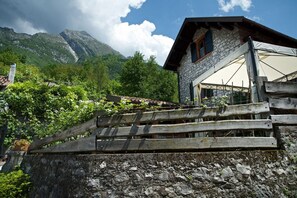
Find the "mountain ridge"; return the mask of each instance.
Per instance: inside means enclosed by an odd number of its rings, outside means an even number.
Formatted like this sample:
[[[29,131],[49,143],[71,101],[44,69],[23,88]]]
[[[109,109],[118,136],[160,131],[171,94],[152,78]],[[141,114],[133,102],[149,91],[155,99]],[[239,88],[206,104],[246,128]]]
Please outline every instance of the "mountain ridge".
[[[123,56],[117,51],[108,45],[104,43],[93,38],[90,34],[85,31],[78,31],[66,29],[62,32],[58,34],[38,33],[31,35],[24,33],[17,33],[11,28],[4,27],[0,27],[0,50],[8,48],[12,49],[18,53],[27,57],[27,63],[33,64],[41,66],[49,64],[60,63],[74,63],[82,61],[90,57],[101,56],[112,54],[117,55]]]

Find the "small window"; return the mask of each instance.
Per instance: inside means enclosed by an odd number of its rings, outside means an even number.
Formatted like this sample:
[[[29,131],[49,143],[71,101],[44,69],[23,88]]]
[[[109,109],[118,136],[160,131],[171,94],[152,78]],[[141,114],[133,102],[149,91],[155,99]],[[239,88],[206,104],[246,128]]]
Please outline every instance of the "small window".
[[[206,55],[212,51],[213,51],[213,47],[212,34],[210,30],[206,32],[206,34],[201,37],[195,41],[196,42],[191,43],[191,50],[192,62],[196,62],[198,60],[202,58]]]

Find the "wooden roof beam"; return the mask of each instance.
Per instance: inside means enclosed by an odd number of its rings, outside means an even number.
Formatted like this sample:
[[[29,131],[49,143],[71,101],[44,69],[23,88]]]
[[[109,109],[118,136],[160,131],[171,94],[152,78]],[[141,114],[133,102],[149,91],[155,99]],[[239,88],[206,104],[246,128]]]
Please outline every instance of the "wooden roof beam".
[[[234,30],[234,26],[231,24],[222,23],[218,23],[218,25],[222,27],[231,31]]]
[[[186,51],[184,50],[179,50],[173,49],[173,51],[176,55],[177,56],[182,56],[186,54]]]
[[[176,47],[172,50],[175,52],[178,52],[180,54],[183,54],[179,52],[184,51],[183,55],[184,54],[186,54],[186,50],[184,48]]]
[[[219,23],[215,22],[211,22],[209,23],[210,27],[212,27],[218,30],[221,30],[222,28],[222,27]]]
[[[177,64],[170,62],[168,62],[168,66],[169,65],[172,67],[179,67],[180,65],[181,64]]]
[[[202,23],[201,27],[206,28],[204,29],[209,29],[210,27],[210,26],[209,22],[205,22],[203,23]]]
[[[178,39],[184,42],[185,42],[189,43],[193,41],[192,38],[189,38],[184,36],[180,36]]]

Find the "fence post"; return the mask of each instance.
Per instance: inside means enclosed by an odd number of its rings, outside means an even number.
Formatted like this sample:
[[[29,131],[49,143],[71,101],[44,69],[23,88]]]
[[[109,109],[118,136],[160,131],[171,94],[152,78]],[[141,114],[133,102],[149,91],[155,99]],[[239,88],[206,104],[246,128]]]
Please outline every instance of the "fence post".
[[[259,102],[262,102],[267,100],[267,95],[265,94],[265,90],[264,83],[268,81],[267,77],[265,76],[257,76],[256,80],[257,84],[258,94],[259,98]]]
[[[253,42],[250,36],[248,40],[248,42],[249,50],[247,55],[246,58],[247,67],[249,76],[252,80],[253,81],[253,85],[251,88],[251,95],[252,103],[255,103],[260,101],[259,98],[259,87],[257,86],[258,68],[259,70],[258,63],[258,57],[256,54],[253,43]]]

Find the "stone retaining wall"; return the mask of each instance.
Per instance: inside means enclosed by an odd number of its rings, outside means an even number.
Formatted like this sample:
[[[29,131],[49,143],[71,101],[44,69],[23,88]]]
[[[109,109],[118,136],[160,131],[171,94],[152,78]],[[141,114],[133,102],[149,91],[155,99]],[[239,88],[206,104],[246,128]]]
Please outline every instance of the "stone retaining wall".
[[[24,159],[22,166],[23,170],[31,175],[34,188],[31,193],[31,197],[126,197],[241,197],[297,197],[297,146],[296,142],[297,132],[296,128],[290,128],[286,127],[280,131],[286,150],[246,151],[174,153],[151,153],[117,154],[97,154],[27,155]]]

